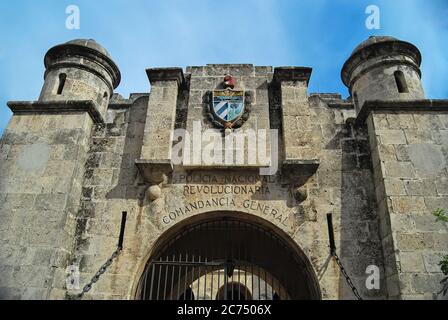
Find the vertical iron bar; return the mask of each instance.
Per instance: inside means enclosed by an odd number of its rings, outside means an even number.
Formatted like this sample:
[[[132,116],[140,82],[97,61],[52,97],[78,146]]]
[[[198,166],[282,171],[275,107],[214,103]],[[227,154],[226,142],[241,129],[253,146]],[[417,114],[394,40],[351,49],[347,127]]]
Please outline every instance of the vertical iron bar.
[[[227,292],[228,294],[227,289],[228,282],[227,275],[227,262],[224,266],[224,300],[227,300]]]
[[[150,286],[150,295],[149,300],[152,300],[153,289],[154,285],[154,281],[155,269],[156,266],[155,261],[152,265],[152,272]]]
[[[214,242],[210,242],[213,243],[212,249],[211,260],[212,264],[211,271],[212,278],[211,287],[211,294],[210,299],[213,300],[215,299],[214,293],[213,289],[214,289],[214,276],[215,269],[213,265],[213,263],[215,259],[215,255],[217,254],[217,250],[215,250],[216,246],[215,245],[216,243]],[[211,227],[212,234],[214,230],[215,223],[213,223],[212,222]],[[213,240],[213,237],[212,238]],[[218,288],[219,290],[219,287]]]
[[[240,273],[240,268],[238,268],[238,300],[242,299],[241,298],[241,290]],[[241,257],[241,241],[238,241],[238,263],[240,263]],[[239,220],[238,225],[238,230],[240,236],[241,234],[241,223]],[[238,240],[240,240],[239,238]]]
[[[235,300],[234,299],[234,282],[232,278],[231,285],[231,301]]]
[[[218,300],[220,297],[219,298],[220,284],[220,271],[221,271],[219,267],[218,272],[218,280],[217,295]]]
[[[205,268],[204,273],[204,287],[203,300],[207,300],[206,296],[207,286],[207,278],[208,266],[206,261],[204,267]],[[205,258],[206,260],[207,260],[207,258]]]
[[[268,289],[267,285],[268,287],[267,278],[267,273],[265,268],[264,270],[264,274],[265,290],[265,300],[269,299],[268,298],[267,293]]]
[[[194,264],[192,264],[191,275],[190,289],[189,291],[190,295],[190,300],[193,300],[193,291],[194,275],[194,268],[195,270]],[[192,258],[192,263],[196,262],[195,261],[195,256],[193,253]]]
[[[179,264],[178,269],[179,269],[178,271],[177,288],[177,294],[175,299],[173,300],[179,300],[180,296],[180,288],[181,276],[182,266],[183,265]],[[179,257],[179,263],[183,262],[182,261],[182,255],[180,252]]]
[[[206,295],[207,277],[207,264],[208,252],[208,248],[209,242],[206,242],[205,245],[204,265],[204,287],[203,300],[206,300]],[[208,238],[208,223],[205,223],[205,234],[204,239],[207,240]]]
[[[214,278],[214,271],[215,271],[213,267],[213,264],[211,267],[211,278],[210,295],[210,300],[214,300],[213,298]]]
[[[213,300],[213,292],[214,270],[213,266],[214,256],[214,251],[213,249],[214,247],[211,241],[210,240],[210,236],[212,232],[213,228],[213,223],[210,223],[209,235],[209,239],[208,243],[209,243],[212,245],[210,251],[211,271],[211,277],[210,296],[210,300]]]
[[[248,268],[246,260],[247,262],[248,260],[247,247],[245,244],[243,247],[243,254],[245,263],[244,270],[244,279],[245,290],[248,290],[247,283],[247,270]],[[247,225],[244,225],[242,231],[244,235],[247,235]],[[252,295],[252,292],[251,293]]]
[[[245,291],[247,291],[247,266],[245,266],[244,271],[244,279]],[[248,297],[246,297],[246,300],[248,300]]]
[[[187,300],[187,294],[186,296],[187,290],[187,285],[188,269],[188,263],[186,263],[185,266],[184,284],[184,290],[183,292],[184,300]],[[186,253],[185,256],[185,262],[188,262],[188,253]]]
[[[200,246],[198,249],[197,247],[198,263],[197,267],[198,271],[198,275],[197,279],[194,280],[194,282],[197,282],[198,289],[197,290],[197,294],[195,298],[197,300],[199,300],[200,278],[199,280],[200,274],[200,263],[202,251],[200,250],[202,249]],[[200,228],[198,225],[198,229],[194,231],[196,231],[196,238],[199,238],[200,240],[200,232],[202,228],[202,225]],[[193,294],[194,296],[194,291]]]
[[[225,236],[226,240],[226,244],[224,248],[224,257],[225,261],[223,273],[224,278],[223,281],[224,288],[224,292],[223,296],[224,300],[227,300],[227,261],[229,257],[229,255],[228,251],[230,251],[230,248],[229,250],[228,246],[230,243],[230,231],[226,228],[226,224],[223,220],[222,224],[223,232]]]
[[[201,257],[199,252],[198,260],[199,264],[198,267],[198,271],[197,286],[198,286],[197,293],[197,300],[199,300],[200,290],[200,279],[201,275],[200,273],[201,267],[200,262],[201,264]]]
[[[170,300],[173,300],[172,295],[173,297],[174,291],[174,282],[175,266],[174,264],[175,260],[175,254],[173,254],[173,261],[171,277],[171,285],[170,296],[171,296]]]
[[[147,282],[148,274],[150,270],[151,266],[151,264],[150,264],[146,266],[146,269],[144,274],[143,289],[143,293],[142,300],[146,300],[146,292]]]
[[[231,299],[233,302],[234,298],[234,279],[233,277],[236,266],[235,265],[233,262],[235,257],[234,251],[234,241],[233,243],[234,238],[234,234],[233,221],[230,222],[231,238],[232,242],[231,243],[231,260],[233,265],[232,266],[233,270],[232,271],[232,276],[231,281],[232,279],[231,286]]]
[[[168,277],[169,263],[168,265],[169,258],[167,254],[166,258],[165,275],[165,281],[164,285],[163,296],[162,300],[166,300],[166,295],[167,285]]]
[[[253,300],[255,300],[254,289],[254,266],[255,265],[251,264],[251,290],[253,298]]]
[[[162,273],[162,264],[159,264],[158,273],[158,277],[157,275],[158,280],[157,291],[157,299],[155,300],[159,300],[160,286],[161,279]],[[160,262],[162,262],[162,258],[160,258]]]

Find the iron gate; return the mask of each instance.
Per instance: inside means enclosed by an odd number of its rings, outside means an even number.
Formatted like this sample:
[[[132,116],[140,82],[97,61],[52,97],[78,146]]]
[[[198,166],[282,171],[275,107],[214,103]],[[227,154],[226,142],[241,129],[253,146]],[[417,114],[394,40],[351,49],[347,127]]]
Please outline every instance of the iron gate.
[[[228,218],[219,220],[204,222],[184,229],[166,243],[148,263],[140,280],[136,298],[146,300],[284,300],[301,296],[308,288],[301,277],[302,264],[292,253],[282,239],[271,231],[256,224]]]
[[[239,261],[200,261],[200,257],[197,257],[198,261],[192,256],[190,262],[187,254],[183,258],[180,254],[177,260],[173,259],[169,259],[165,261],[156,261],[151,264],[144,276],[144,283],[141,295],[141,299],[148,300],[279,300],[282,293],[280,284],[271,285],[261,277],[269,274],[259,266]],[[152,285],[148,286],[148,280]],[[257,273],[262,276],[256,276]],[[185,261],[181,260],[185,257]]]

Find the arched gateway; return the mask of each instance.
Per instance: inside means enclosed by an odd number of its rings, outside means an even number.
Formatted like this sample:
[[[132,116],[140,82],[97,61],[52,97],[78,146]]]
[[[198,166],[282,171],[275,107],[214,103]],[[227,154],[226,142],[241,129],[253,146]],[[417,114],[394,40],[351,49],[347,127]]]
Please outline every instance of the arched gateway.
[[[146,300],[282,300],[294,299],[304,300],[321,298],[320,289],[313,269],[307,257],[284,232],[268,222],[256,221],[245,215],[227,212],[212,214],[203,214],[170,229],[162,236],[149,259],[139,280],[135,298]]]

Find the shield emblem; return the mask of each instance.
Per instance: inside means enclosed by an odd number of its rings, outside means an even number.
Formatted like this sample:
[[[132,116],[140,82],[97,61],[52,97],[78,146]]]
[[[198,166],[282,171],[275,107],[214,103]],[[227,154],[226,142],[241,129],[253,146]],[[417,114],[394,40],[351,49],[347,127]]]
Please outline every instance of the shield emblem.
[[[244,98],[244,91],[239,91],[227,89],[225,90],[219,90],[213,92],[213,114],[217,120],[224,124],[232,124],[235,122],[243,115],[245,107]]]

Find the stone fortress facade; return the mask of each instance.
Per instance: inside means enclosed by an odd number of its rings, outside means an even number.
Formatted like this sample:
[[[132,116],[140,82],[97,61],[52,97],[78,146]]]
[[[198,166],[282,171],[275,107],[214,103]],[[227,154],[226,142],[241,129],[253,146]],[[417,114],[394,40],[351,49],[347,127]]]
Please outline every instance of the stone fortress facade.
[[[330,254],[327,214],[332,213],[337,254],[363,299],[436,299],[443,276],[437,264],[441,256],[448,253],[448,230],[446,225],[436,222],[432,212],[439,208],[448,208],[448,100],[427,100],[423,91],[420,72],[421,54],[414,45],[391,37],[370,37],[354,50],[342,69],[342,78],[352,97],[344,99],[338,94],[310,94],[307,87],[313,70],[303,67],[277,67],[245,65],[210,65],[181,68],[154,68],[146,70],[151,87],[149,93],[136,93],[125,99],[113,91],[120,84],[120,71],[106,50],[93,40],[75,40],[53,47],[45,56],[45,80],[39,100],[7,103],[14,114],[0,141],[0,299],[74,299],[107,260],[117,252],[105,271],[81,298],[91,299],[353,299],[354,295]],[[222,143],[231,132],[272,132],[260,146],[267,147],[267,159],[233,164],[172,161],[178,154],[176,142],[187,141],[186,136],[175,137],[175,130],[193,135],[198,127],[200,133],[210,129],[220,132],[210,151],[218,153],[225,151]],[[235,125],[218,121],[212,110],[215,96],[225,91],[244,97],[244,109]],[[378,270],[379,284],[368,288],[366,270],[371,265]],[[249,145],[230,147],[248,158],[259,151]],[[194,139],[181,155],[197,156],[201,151]],[[269,166],[279,170],[261,174]]]

